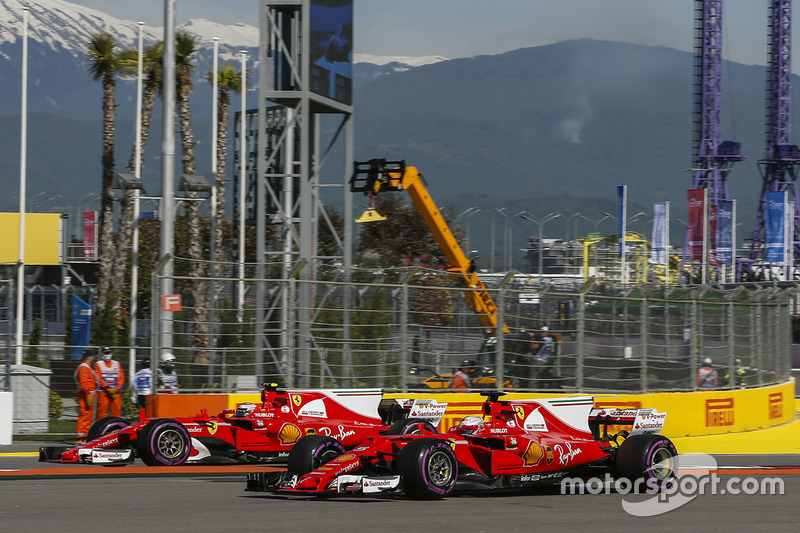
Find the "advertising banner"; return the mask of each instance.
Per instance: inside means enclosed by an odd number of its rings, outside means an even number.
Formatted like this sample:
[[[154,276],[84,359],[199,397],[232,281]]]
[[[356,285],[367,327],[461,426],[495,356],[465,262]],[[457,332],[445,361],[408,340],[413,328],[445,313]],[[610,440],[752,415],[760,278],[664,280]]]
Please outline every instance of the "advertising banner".
[[[668,261],[668,251],[669,241],[668,232],[669,202],[663,202],[654,204],[654,214],[652,236],[652,247],[649,262],[653,264],[659,264],[666,265]]]
[[[784,226],[786,207],[786,195],[785,191],[768,191],[765,195],[765,229],[766,233],[765,248],[765,261],[776,263],[783,263],[785,251],[785,230]]]
[[[352,104],[352,64],[353,42],[353,0],[311,0],[311,27],[310,45],[311,65],[311,90],[316,93],[348,105]]]
[[[691,189],[687,191],[688,195],[688,240],[689,256],[692,260],[703,261],[703,247],[704,243],[703,232],[705,221],[705,213],[706,193],[707,189]]]
[[[733,201],[729,200],[720,200],[717,207],[716,226],[716,240],[715,257],[717,261],[722,264],[730,265],[734,264],[733,222]]]
[[[93,211],[83,213],[83,227],[84,259],[89,260],[93,260],[97,259],[97,253],[96,255],[97,245],[96,239],[97,233],[97,213]]]
[[[73,346],[71,355],[71,359],[75,360],[79,359],[82,352],[89,346],[92,320],[92,306],[77,296],[73,294],[71,297],[71,341]]]
[[[619,214],[618,218],[619,222],[619,237],[620,235],[619,244],[620,242],[619,251],[620,257],[624,260],[626,249],[626,226],[627,194],[627,186],[618,186],[619,210]]]

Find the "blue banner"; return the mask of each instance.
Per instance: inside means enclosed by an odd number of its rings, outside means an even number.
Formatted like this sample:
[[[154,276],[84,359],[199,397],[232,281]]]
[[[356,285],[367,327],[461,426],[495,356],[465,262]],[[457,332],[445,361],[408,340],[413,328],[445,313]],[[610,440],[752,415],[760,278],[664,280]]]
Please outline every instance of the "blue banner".
[[[716,240],[715,258],[719,263],[729,265],[734,265],[733,221],[733,201],[729,200],[719,200],[717,208],[717,214],[716,229],[717,233]]]
[[[784,222],[786,207],[786,195],[785,191],[770,191],[765,194],[765,230],[766,234],[765,245],[765,261],[769,262],[778,263],[784,262],[785,247]]]
[[[71,355],[71,359],[75,360],[79,359],[82,352],[89,347],[92,318],[92,307],[80,298],[73,294],[71,302],[71,343],[73,346]]]

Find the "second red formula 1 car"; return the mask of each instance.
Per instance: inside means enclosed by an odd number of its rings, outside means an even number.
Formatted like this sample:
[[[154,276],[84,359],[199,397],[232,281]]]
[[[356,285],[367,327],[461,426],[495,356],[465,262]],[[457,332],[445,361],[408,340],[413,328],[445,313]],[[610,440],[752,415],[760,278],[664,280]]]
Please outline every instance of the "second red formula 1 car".
[[[131,464],[137,455],[147,466],[174,466],[182,464],[221,463],[256,463],[286,461],[290,451],[304,436],[325,436],[345,449],[352,448],[375,433],[402,434],[424,431],[434,431],[447,406],[434,400],[382,399],[382,390],[328,390],[284,391],[272,384],[265,385],[260,404],[244,403],[211,417],[205,410],[193,417],[148,419],[143,417],[133,425],[122,419],[109,417],[97,421],[89,431],[89,443],[78,446],[45,446],[40,448],[39,460],[49,462],[106,464]]]
[[[483,406],[483,417],[469,416],[443,434],[384,435],[376,434],[349,451],[324,436],[302,438],[290,454],[287,472],[256,472],[248,474],[247,490],[319,495],[343,493],[369,493],[402,492],[411,497],[421,499],[439,499],[456,490],[516,489],[609,473],[617,479],[624,478],[644,489],[660,490],[674,481],[677,470],[677,451],[669,439],[659,435],[667,414],[651,409],[593,409],[593,397],[500,401],[500,393],[483,393],[489,397]],[[618,425],[628,428],[611,435],[607,429]]]

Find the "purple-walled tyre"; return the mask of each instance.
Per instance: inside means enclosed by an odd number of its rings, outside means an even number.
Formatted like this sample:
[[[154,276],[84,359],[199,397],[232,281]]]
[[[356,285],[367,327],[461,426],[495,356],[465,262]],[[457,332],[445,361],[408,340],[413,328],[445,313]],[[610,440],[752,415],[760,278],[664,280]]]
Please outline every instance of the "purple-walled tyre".
[[[643,434],[632,436],[623,441],[616,453],[615,462],[615,477],[619,479],[625,478],[633,483],[640,479],[644,481],[643,490],[660,490],[670,487],[675,480],[678,470],[678,453],[673,443],[666,437],[659,435]]]
[[[421,438],[410,442],[401,450],[398,461],[400,465],[398,469],[403,485],[403,491],[411,498],[429,500],[443,498],[452,491],[458,477],[458,464],[455,453],[449,443],[443,439]]]
[[[346,452],[345,447],[337,440],[331,437],[323,435],[309,435],[299,440],[292,449],[287,460],[287,471],[297,475],[298,477],[304,475],[329,462]]]
[[[176,466],[184,463],[189,457],[192,449],[190,436],[183,424],[172,419],[157,419],[148,423],[140,432],[136,440],[137,456],[148,466]]]
[[[131,424],[127,420],[117,417],[105,417],[96,421],[89,429],[87,435],[87,441],[91,441],[123,428],[127,427]]]

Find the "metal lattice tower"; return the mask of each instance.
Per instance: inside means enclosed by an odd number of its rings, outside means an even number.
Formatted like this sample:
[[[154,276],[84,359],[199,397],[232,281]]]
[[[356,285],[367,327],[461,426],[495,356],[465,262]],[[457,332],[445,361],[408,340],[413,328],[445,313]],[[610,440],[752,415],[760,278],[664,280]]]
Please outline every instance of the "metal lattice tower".
[[[763,182],[756,221],[751,240],[750,259],[755,260],[763,260],[765,252],[765,223],[766,193],[770,191],[786,191],[790,200],[794,202],[795,210],[793,215],[795,239],[794,243],[795,257],[800,256],[800,244],[797,240],[799,227],[797,192],[797,167],[800,162],[800,151],[797,146],[791,144],[791,101],[792,95],[791,74],[791,0],[771,0],[769,15],[769,38],[767,82],[766,131],[766,152],[764,158],[758,162]]]
[[[256,141],[248,141],[248,157],[254,157],[257,172],[249,174],[255,182],[248,184],[246,205],[240,208],[249,220],[255,219],[257,242],[256,279],[263,280],[266,276],[264,262],[268,254],[283,256],[283,278],[314,282],[322,260],[339,260],[347,278],[352,266],[352,195],[346,185],[353,169],[352,77],[317,63],[321,52],[325,60],[352,67],[352,3],[328,5],[310,0],[262,0],[260,4],[259,103],[255,131],[249,132]],[[299,283],[296,301],[291,301],[287,283],[281,295],[267,295],[264,282],[256,283],[256,373],[263,377],[263,364],[271,364],[281,375],[286,386],[308,387],[313,347],[310,316],[317,315],[311,283]],[[320,193],[323,188],[339,188],[343,191],[344,230],[341,236],[326,214]],[[340,256],[321,258],[317,251],[317,235],[321,225],[327,225],[340,247]],[[280,226],[283,244],[281,250],[266,250],[265,236],[267,224]],[[329,155],[339,150],[342,154],[342,169],[330,168]],[[289,323],[298,309],[306,314],[294,330]],[[341,58],[341,43],[350,44],[349,59]],[[296,361],[288,358],[290,351],[298,354]],[[319,39],[330,34],[331,40],[320,43]],[[345,308],[345,324],[349,323],[349,310]],[[243,123],[253,128],[252,117]],[[344,300],[349,302],[349,293],[345,290]],[[340,55],[332,59],[329,52]]]
[[[723,33],[722,0],[695,0],[695,50],[694,73],[694,107],[693,168],[695,189],[708,188],[708,205],[714,207],[722,200],[728,200],[727,175],[732,169],[732,164],[743,159],[740,143],[729,141],[721,142],[722,56]],[[687,231],[683,260],[684,266],[696,266],[689,254],[689,232]]]

